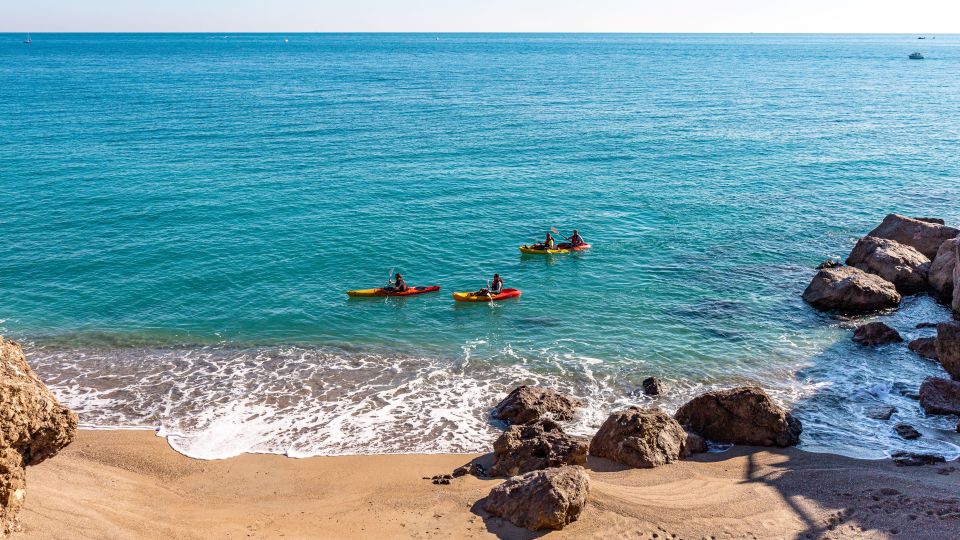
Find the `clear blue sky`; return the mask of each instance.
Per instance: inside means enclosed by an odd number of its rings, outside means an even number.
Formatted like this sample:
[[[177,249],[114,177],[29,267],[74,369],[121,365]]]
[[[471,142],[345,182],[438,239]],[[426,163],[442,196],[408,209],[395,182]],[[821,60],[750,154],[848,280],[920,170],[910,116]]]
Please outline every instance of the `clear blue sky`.
[[[261,31],[268,32],[405,31],[449,32],[465,31],[598,32],[880,32],[935,33],[960,32],[960,0],[511,0],[84,0],[4,0],[0,15],[0,31],[14,32],[73,31]]]

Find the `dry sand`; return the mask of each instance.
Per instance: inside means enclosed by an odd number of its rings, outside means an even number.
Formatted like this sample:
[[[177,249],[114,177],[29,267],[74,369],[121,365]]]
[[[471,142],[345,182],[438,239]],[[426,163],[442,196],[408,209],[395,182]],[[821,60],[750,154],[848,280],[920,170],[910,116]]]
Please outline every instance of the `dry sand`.
[[[931,538],[960,538],[960,469],[956,463],[903,468],[886,461],[864,461],[798,451],[740,448],[650,470],[626,469],[608,461],[591,459],[588,467],[592,481],[590,500],[580,519],[560,532],[530,533],[483,513],[478,503],[498,481],[466,477],[453,480],[452,485],[435,485],[421,477],[447,473],[477,456],[451,455],[360,456],[293,459],[270,455],[247,455],[220,461],[197,461],[178,454],[150,431],[81,431],[73,444],[55,458],[28,470],[28,497],[23,517],[24,538],[531,538],[546,535],[552,538]]]

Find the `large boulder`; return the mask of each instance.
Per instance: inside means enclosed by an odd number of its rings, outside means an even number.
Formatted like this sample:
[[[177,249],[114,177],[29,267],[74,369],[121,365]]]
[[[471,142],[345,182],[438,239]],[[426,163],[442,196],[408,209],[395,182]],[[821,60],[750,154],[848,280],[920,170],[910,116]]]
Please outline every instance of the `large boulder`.
[[[542,419],[533,423],[511,426],[495,441],[493,461],[491,472],[496,476],[513,476],[531,471],[567,465],[585,465],[589,444],[587,440],[569,435],[563,432],[560,425],[550,419]]]
[[[920,386],[920,403],[926,413],[936,415],[960,415],[960,382],[928,376]]]
[[[590,455],[605,458],[630,466],[641,468],[652,468],[676,461],[689,453],[687,449],[687,433],[678,422],[659,409],[643,409],[636,407],[632,407],[611,414],[591,440],[590,447]]]
[[[954,274],[958,259],[956,250],[960,241],[960,237],[945,241],[940,247],[936,255],[931,264],[928,275],[928,280],[930,287],[938,298],[948,301],[952,300],[954,288]]]
[[[0,337],[0,537],[4,537],[14,531],[19,530],[18,513],[23,504],[26,492],[25,467],[37,464],[53,456],[73,441],[78,422],[76,414],[62,406],[27,364],[21,348],[18,344]]]
[[[879,276],[892,283],[901,294],[912,294],[924,291],[927,287],[927,279],[931,260],[915,249],[911,247],[892,240],[867,236],[859,240],[846,260],[846,264]]]
[[[880,277],[852,267],[839,267],[820,270],[803,293],[802,298],[814,307],[821,310],[835,310],[845,312],[862,313],[897,307],[902,299],[894,285]]]
[[[520,386],[509,393],[507,397],[494,408],[492,416],[497,419],[513,424],[523,424],[532,422],[542,418],[548,418],[556,420],[569,420],[573,418],[576,408],[583,406],[580,401],[551,389],[529,386]]]
[[[513,477],[493,488],[484,503],[484,509],[492,515],[501,517],[516,525],[530,530],[553,529],[558,530],[577,519],[585,506],[589,492],[590,484],[588,475],[581,466],[565,466],[564,467],[533,471],[520,476]]]
[[[675,415],[676,420],[685,427],[712,441],[758,446],[775,446],[784,447],[797,444],[802,430],[801,422],[773,402],[771,398],[759,387],[741,387],[728,390],[708,392],[695,398],[681,407]]]
[[[856,328],[852,337],[854,342],[864,345],[871,346],[902,342],[904,338],[894,329],[882,322],[877,321],[865,324]]]
[[[954,238],[960,234],[958,229],[934,222],[915,219],[895,214],[887,215],[882,223],[868,234],[868,236],[893,240],[905,245],[912,247],[930,259],[935,257],[940,246],[944,241]]]
[[[960,324],[952,323],[939,323],[937,327],[936,350],[937,359],[953,380],[960,380]]]
[[[960,243],[954,246],[955,263],[954,268],[954,284],[952,304],[952,309],[960,316]]]
[[[938,360],[936,341],[937,341],[935,337],[927,337],[923,338],[919,338],[912,341],[908,344],[908,348],[918,354],[919,356],[933,360]]]

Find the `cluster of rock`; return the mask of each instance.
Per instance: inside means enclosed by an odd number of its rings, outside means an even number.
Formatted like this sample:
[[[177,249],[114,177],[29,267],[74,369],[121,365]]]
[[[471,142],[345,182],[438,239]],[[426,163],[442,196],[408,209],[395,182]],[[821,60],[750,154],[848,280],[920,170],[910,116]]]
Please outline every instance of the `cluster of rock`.
[[[910,218],[891,213],[865,237],[859,240],[846,260],[847,266],[836,264],[823,264],[803,294],[803,299],[818,309],[851,313],[864,313],[898,307],[903,295],[927,293],[948,305],[960,316],[960,230],[945,225],[943,220],[932,218]],[[939,362],[950,378],[928,377],[920,386],[919,401],[926,414],[960,415],[960,324],[954,322],[922,323],[918,328],[937,327],[937,336],[917,338],[908,344],[909,349],[921,356]],[[852,340],[867,347],[903,342],[903,338],[897,330],[882,322],[873,322],[857,327]],[[898,423],[893,430],[905,439],[915,439],[921,435],[911,426]]]
[[[0,338],[0,538],[4,538],[12,532],[19,530],[18,515],[26,496],[25,467],[37,464],[55,455],[73,440],[78,421],[76,414],[61,405],[28,365],[19,344]]]
[[[951,306],[960,314],[960,288],[953,285],[960,281],[960,230],[944,224],[942,220],[931,218],[911,218],[891,213],[880,225],[858,241],[846,260],[846,266],[835,264],[823,264],[803,294],[803,299],[818,309],[854,313],[862,313],[899,307],[902,296],[928,292]]]
[[[591,440],[566,434],[556,420],[572,418],[581,402],[550,389],[521,385],[492,410],[494,418],[511,424],[495,442],[491,475],[510,478],[493,489],[482,506],[489,513],[531,530],[560,529],[577,519],[586,505],[590,489],[590,480],[584,468],[588,454],[638,468],[653,468],[671,463],[695,453],[707,451],[706,439],[723,443],[783,447],[798,444],[801,428],[800,422],[774,403],[761,388],[745,387],[703,394],[688,402],[672,417],[659,409],[632,407],[612,413]],[[453,477],[475,471],[479,465],[475,463],[457,469]]]

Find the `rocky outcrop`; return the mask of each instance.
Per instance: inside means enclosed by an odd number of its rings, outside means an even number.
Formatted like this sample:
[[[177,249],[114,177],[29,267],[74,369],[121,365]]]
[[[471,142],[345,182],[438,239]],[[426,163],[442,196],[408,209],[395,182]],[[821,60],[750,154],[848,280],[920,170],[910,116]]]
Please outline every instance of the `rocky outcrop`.
[[[651,396],[661,395],[665,393],[665,388],[661,380],[656,377],[649,377],[642,382],[642,386],[644,394]]]
[[[852,338],[853,341],[862,345],[873,346],[894,343],[898,343],[903,341],[901,335],[894,329],[882,322],[872,322],[856,328]]]
[[[894,285],[880,277],[852,267],[840,267],[820,270],[803,293],[802,298],[816,309],[860,313],[898,307],[901,298]]]
[[[921,384],[919,393],[921,406],[927,414],[942,415],[949,415],[953,414],[960,415],[960,382],[941,378],[929,377]]]
[[[685,455],[707,452],[709,448],[706,440],[698,434],[688,431],[685,446]]]
[[[589,444],[587,440],[566,434],[554,420],[542,419],[533,423],[510,426],[494,443],[493,465],[491,471],[494,476],[513,476],[531,471],[567,465],[585,465]]]
[[[934,360],[938,359],[936,347],[936,337],[927,337],[925,338],[919,338],[912,341],[908,344],[908,348],[922,357]]]
[[[867,235],[873,237],[889,239],[914,248],[928,258],[934,258],[939,248],[944,241],[954,238],[960,234],[960,230],[938,223],[910,218],[895,214],[889,214],[882,223]]]
[[[953,293],[952,308],[957,315],[960,315],[960,243],[959,243],[953,247],[956,261],[954,268],[954,288]]]
[[[583,468],[578,466],[567,466],[534,471],[513,477],[493,488],[484,503],[484,510],[495,516],[501,517],[520,527],[532,530],[551,529],[558,530],[570,523],[577,520],[586,504],[590,486],[589,478]]]
[[[838,260],[834,259],[827,259],[822,262],[816,266],[816,269],[821,270],[819,269],[835,268],[843,266],[843,263]]]
[[[513,424],[523,424],[532,422],[542,418],[548,418],[556,420],[569,420],[573,418],[576,408],[583,406],[580,401],[551,389],[529,386],[520,386],[513,391],[493,409],[492,416],[497,419]]]
[[[894,431],[902,438],[908,440],[914,440],[921,437],[921,434],[912,426],[908,424],[904,423],[898,423],[893,426]]]
[[[915,249],[892,240],[868,236],[859,240],[846,261],[848,265],[870,273],[875,274],[894,284],[898,292],[902,294],[912,294],[924,291],[927,287],[927,279],[930,266],[930,259]]]
[[[28,365],[19,344],[0,338],[0,538],[19,529],[18,515],[26,494],[25,467],[37,464],[55,455],[73,441],[78,422],[77,416],[70,410],[62,406]]]
[[[945,457],[935,454],[917,453],[905,451],[898,451],[891,454],[891,458],[897,466],[914,466],[933,465],[945,462]]]
[[[729,390],[709,392],[693,399],[678,410],[675,417],[680,424],[708,439],[714,441],[745,445],[786,447],[797,444],[802,430],[801,422],[775,404],[765,392],[758,387],[742,387]]]
[[[945,241],[940,247],[930,266],[928,276],[928,282],[930,287],[936,296],[942,300],[949,302],[953,298],[954,284],[954,274],[958,259],[956,251],[959,243],[960,245],[960,237]]]
[[[940,323],[937,327],[936,350],[937,358],[944,369],[954,381],[960,380],[960,324],[950,323]]]
[[[610,415],[590,441],[590,454],[637,468],[652,468],[676,461],[689,453],[686,449],[687,433],[678,422],[659,409],[643,409],[636,407],[631,407]]]

